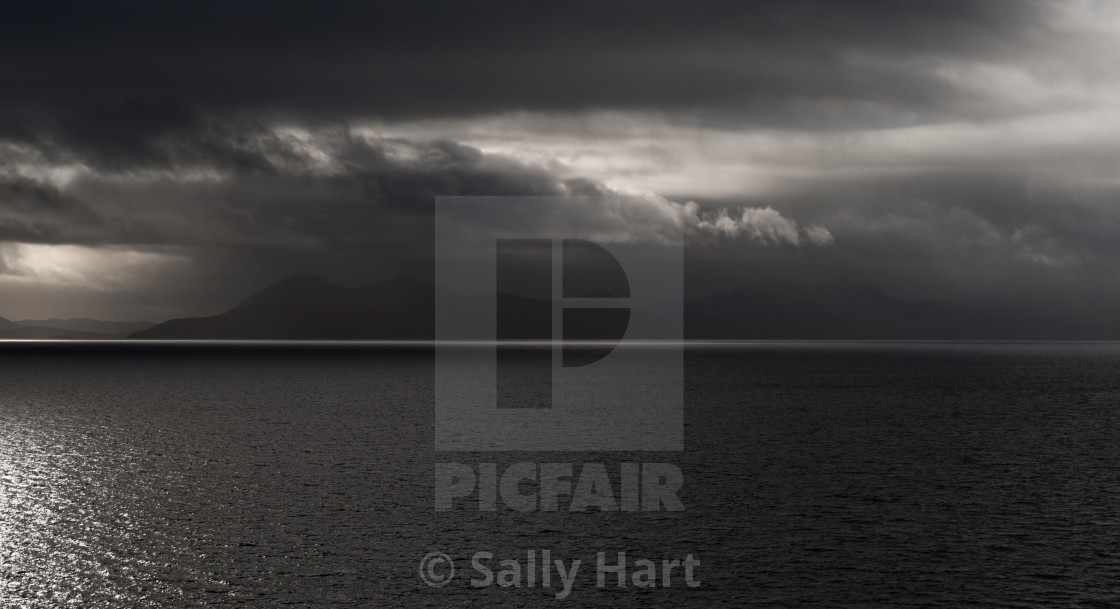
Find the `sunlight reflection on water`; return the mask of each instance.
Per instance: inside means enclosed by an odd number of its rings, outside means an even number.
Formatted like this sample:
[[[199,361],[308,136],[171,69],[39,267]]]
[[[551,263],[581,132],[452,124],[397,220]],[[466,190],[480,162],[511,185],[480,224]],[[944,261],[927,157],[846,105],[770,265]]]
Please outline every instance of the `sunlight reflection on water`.
[[[778,606],[1086,606],[1114,600],[1120,526],[1113,507],[1120,484],[1120,346],[861,344],[716,345],[693,349],[686,358],[686,452],[650,459],[679,462],[686,476],[685,513],[614,514],[432,512],[434,365],[423,350],[393,351],[390,355],[321,353],[92,356],[86,353],[9,359],[0,374],[0,608],[53,609],[66,606],[117,607],[539,606],[539,590],[475,590],[466,585],[433,591],[416,581],[416,560],[436,548],[457,557],[482,548],[512,556],[528,547],[549,547],[568,557],[588,556],[607,546],[663,557],[703,550],[705,587],[669,597],[601,593],[577,587],[575,607],[740,606],[756,600]],[[627,456],[537,453],[487,456],[483,460],[603,461]]]

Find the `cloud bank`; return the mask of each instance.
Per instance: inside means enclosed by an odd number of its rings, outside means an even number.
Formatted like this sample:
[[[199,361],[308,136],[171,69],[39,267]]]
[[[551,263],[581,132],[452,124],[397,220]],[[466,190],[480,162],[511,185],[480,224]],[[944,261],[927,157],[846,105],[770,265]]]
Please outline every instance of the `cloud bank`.
[[[432,200],[439,195],[568,196],[574,213],[609,239],[655,242],[686,226],[690,290],[715,291],[768,281],[815,281],[838,277],[867,282],[907,298],[967,298],[1072,282],[1115,283],[1120,256],[1120,11],[1114,3],[1083,0],[1059,3],[979,0],[938,2],[716,1],[699,8],[670,1],[469,4],[445,2],[201,2],[184,5],[117,0],[82,3],[41,2],[13,8],[0,23],[0,238],[8,262],[0,277],[0,316],[54,307],[56,315],[96,314],[116,318],[212,313],[235,302],[251,289],[305,269],[349,285],[393,276],[430,274]]]

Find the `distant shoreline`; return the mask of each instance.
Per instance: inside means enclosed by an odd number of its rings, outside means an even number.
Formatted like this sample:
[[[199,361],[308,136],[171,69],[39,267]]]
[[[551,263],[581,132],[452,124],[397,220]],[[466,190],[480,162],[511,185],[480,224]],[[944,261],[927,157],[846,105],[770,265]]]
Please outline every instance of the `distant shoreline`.
[[[361,339],[345,340],[237,339],[24,339],[0,339],[0,351],[17,350],[99,350],[144,351],[167,350],[302,350],[306,351],[325,350],[428,349],[438,346],[469,348],[473,347],[548,348],[560,345],[560,341],[484,341],[378,340]],[[617,345],[623,347],[709,347],[716,348],[785,346],[820,347],[870,347],[874,346],[895,347],[939,347],[1087,346],[1120,346],[1120,340],[1042,339],[1036,340],[1014,339],[912,339],[687,339],[679,341],[661,340],[626,340]],[[575,340],[564,342],[569,345],[593,347],[614,344],[602,341]]]

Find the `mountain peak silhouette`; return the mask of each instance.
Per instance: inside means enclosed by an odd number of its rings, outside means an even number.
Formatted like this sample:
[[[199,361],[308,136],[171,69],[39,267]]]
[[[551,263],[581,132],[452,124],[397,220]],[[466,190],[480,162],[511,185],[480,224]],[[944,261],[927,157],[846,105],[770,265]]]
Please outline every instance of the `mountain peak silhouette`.
[[[349,291],[314,274],[307,272],[303,272],[291,276],[277,283],[263,289],[242,302],[240,306],[250,306],[276,304],[319,304],[339,298]]]
[[[412,279],[395,279],[352,289],[339,286],[311,273],[299,273],[261,290],[230,310],[212,317],[175,319],[133,334],[129,338],[154,339],[338,340],[351,339],[430,339],[434,332],[434,290],[432,286]]]

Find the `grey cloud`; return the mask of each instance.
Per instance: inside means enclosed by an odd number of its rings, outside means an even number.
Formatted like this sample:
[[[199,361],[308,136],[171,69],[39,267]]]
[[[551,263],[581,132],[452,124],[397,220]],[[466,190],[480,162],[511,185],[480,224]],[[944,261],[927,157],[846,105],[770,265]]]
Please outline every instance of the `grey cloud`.
[[[741,207],[730,210],[724,208],[708,211],[700,211],[699,206],[694,203],[684,205],[684,215],[687,223],[696,231],[700,233],[732,238],[743,236],[752,241],[766,245],[788,244],[796,246],[801,245],[804,239],[814,245],[831,245],[834,240],[829,230],[822,226],[814,225],[802,230],[796,221],[783,215],[770,207]]]
[[[430,229],[415,228],[401,233],[402,227],[429,221],[434,196],[461,194],[560,194],[560,185],[546,173],[513,163],[487,160],[478,151],[450,142],[415,143],[400,140],[369,142],[329,131],[325,137],[314,136],[308,146],[327,158],[317,163],[291,146],[273,146],[280,136],[268,135],[269,145],[240,147],[248,162],[262,170],[239,174],[240,163],[230,166],[226,146],[210,157],[190,157],[189,163],[164,173],[93,174],[74,180],[68,190],[116,223],[103,236],[105,242],[118,244],[253,247],[280,247],[297,249],[342,248],[373,242],[406,242]],[[202,174],[202,179],[191,179],[192,173]],[[257,138],[253,132],[242,140]]]
[[[801,248],[780,257],[733,243],[713,253],[695,249],[689,254],[696,263],[689,268],[697,289],[713,289],[717,286],[774,281],[821,282],[838,277],[865,282],[909,298],[963,299],[1024,289],[1028,286],[1055,286],[1075,282],[1116,284],[1115,270],[1120,264],[1120,188],[1114,187],[1037,183],[1030,175],[975,171],[918,173],[890,178],[816,182],[779,196],[699,201],[710,211],[731,205],[769,206],[798,218],[805,227],[826,227],[834,240],[831,248]]]
[[[417,142],[396,138],[366,138],[338,126],[314,130],[292,127],[265,128],[253,122],[245,125],[220,124],[161,140],[158,154],[137,158],[115,172],[95,153],[73,148],[35,156],[43,158],[67,158],[88,170],[67,184],[65,197],[55,187],[22,182],[57,207],[64,200],[98,221],[86,231],[55,235],[56,239],[89,245],[260,247],[306,250],[362,249],[372,243],[406,248],[427,242],[432,202],[436,196],[469,195],[571,196],[568,213],[610,240],[657,240],[683,227],[727,238],[743,237],[764,244],[787,243],[799,246],[803,235],[796,222],[772,209],[737,208],[701,214],[695,205],[672,201],[650,193],[625,193],[584,178],[561,179],[548,170],[448,140]],[[507,222],[501,204],[493,206],[491,222],[496,226]],[[49,205],[39,205],[36,211],[49,215]],[[49,241],[50,233],[35,240]],[[35,211],[24,205],[24,214]]]
[[[344,283],[430,272],[432,198],[441,195],[567,195],[588,224],[600,223],[611,238],[657,239],[674,221],[689,225],[690,280],[713,289],[766,281],[846,276],[912,296],[946,295],[1073,278],[1109,279],[1120,256],[1115,120],[1107,97],[1119,91],[1110,31],[1063,22],[1076,5],[1008,0],[713,2],[700,5],[663,1],[536,3],[391,2],[314,4],[252,1],[239,3],[39,2],[10,9],[0,25],[0,241],[144,251],[191,261],[159,284],[165,297],[202,309],[296,270],[314,270]],[[612,213],[580,202],[584,196],[608,197]],[[376,125],[408,127],[379,138]],[[456,121],[463,133],[438,132]]]
[[[102,219],[93,209],[79,199],[48,184],[43,184],[27,178],[0,176],[0,241],[45,242],[68,242],[82,240],[102,226]]]
[[[9,137],[34,134],[101,148],[107,158],[127,159],[154,154],[148,143],[171,131],[193,127],[198,114],[234,117],[269,115],[334,120],[363,116],[384,117],[466,116],[515,110],[574,111],[600,108],[696,110],[710,119],[742,123],[831,125],[838,119],[873,123],[959,115],[979,117],[995,111],[981,95],[937,72],[946,62],[1020,60],[1054,38],[1053,7],[1040,3],[1006,1],[892,2],[879,0],[849,3],[809,0],[778,3],[728,0],[697,5],[665,1],[605,2],[585,0],[565,3],[355,2],[327,3],[267,2],[170,4],[145,2],[35,3],[10,12],[0,27],[0,73],[7,84],[0,119]]]
[[[367,140],[349,135],[345,128],[289,132],[261,130],[256,126],[224,125],[192,137],[184,134],[162,141],[165,150],[175,151],[152,162],[131,161],[116,171],[87,161],[79,148],[25,154],[26,160],[44,163],[58,158],[81,168],[59,186],[49,183],[57,168],[47,165],[22,168],[41,179],[12,175],[0,180],[0,240],[13,243],[0,276],[40,280],[8,291],[6,300],[16,312],[48,294],[71,293],[70,302],[96,302],[98,312],[110,304],[104,294],[107,278],[121,275],[123,268],[97,268],[143,260],[146,264],[130,275],[138,283],[129,290],[113,284],[121,311],[166,311],[170,302],[175,314],[214,313],[243,297],[246,291],[304,269],[350,283],[408,275],[431,278],[432,203],[436,195],[477,194],[563,194],[564,186],[549,173],[505,159],[487,157],[475,149],[448,141]],[[73,268],[60,276],[51,267],[57,262]],[[244,156],[231,163],[230,149]],[[171,263],[165,274],[153,270]],[[219,131],[231,137],[213,137]]]
[[[738,238],[760,244],[800,244],[807,233],[793,220],[772,209],[734,208],[721,214],[736,214],[732,227],[717,229],[718,215],[699,211],[697,206],[645,193],[620,192],[588,179],[561,179],[544,169],[448,140],[417,142],[396,138],[365,138],[341,126],[312,129],[292,126],[268,129],[254,123],[220,125],[162,141],[165,153],[149,164],[136,160],[117,171],[86,161],[79,149],[27,155],[33,159],[63,158],[84,168],[62,188],[24,178],[0,193],[0,224],[8,241],[167,253],[192,260],[200,277],[227,277],[231,290],[277,278],[295,270],[310,270],[354,281],[401,274],[430,275],[433,200],[438,196],[465,195],[565,196],[571,201],[564,208],[570,224],[589,227],[604,241],[662,242],[685,229],[720,237],[711,246]],[[525,219],[511,216],[499,200],[477,222],[514,231],[525,229]],[[244,156],[231,163],[231,149]],[[50,166],[38,172],[48,176]]]

